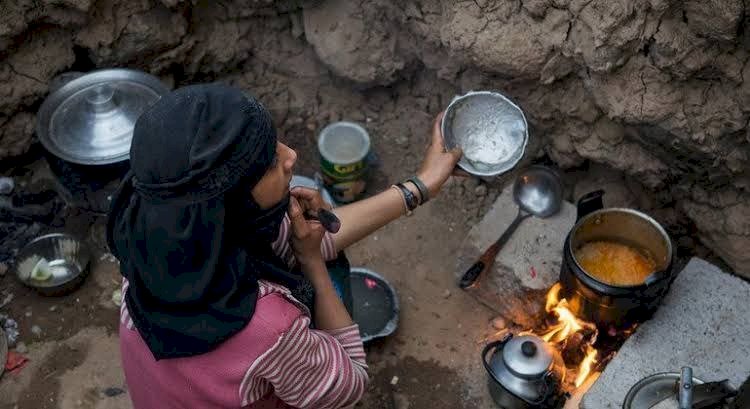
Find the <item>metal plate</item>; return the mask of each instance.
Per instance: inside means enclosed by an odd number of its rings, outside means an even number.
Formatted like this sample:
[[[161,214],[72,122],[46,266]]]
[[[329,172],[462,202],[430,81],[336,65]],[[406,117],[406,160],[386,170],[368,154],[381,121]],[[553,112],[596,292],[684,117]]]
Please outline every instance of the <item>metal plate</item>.
[[[376,273],[364,268],[352,268],[350,278],[353,303],[353,320],[358,324],[363,341],[368,342],[374,339],[389,336],[396,330],[399,318],[399,305],[396,292],[384,278]]]
[[[470,173],[479,176],[495,176],[511,170],[523,157],[528,140],[528,126],[522,110],[502,94],[486,91],[471,92],[456,98],[450,103],[442,120],[441,127],[446,146],[449,150],[459,145],[464,150],[458,166]]]
[[[43,103],[37,115],[36,132],[43,146],[52,154],[69,162],[86,165],[101,165],[128,160],[134,125],[139,116],[147,107],[170,90],[157,78],[146,73],[127,69],[107,69],[92,72],[81,76],[66,83],[53,92]]]
[[[642,379],[633,386],[626,395],[623,405],[623,409],[648,409],[667,399],[676,398],[675,384],[680,380],[680,374],[675,372],[666,372],[652,375]],[[693,385],[703,384],[704,382],[697,378],[693,377]]]

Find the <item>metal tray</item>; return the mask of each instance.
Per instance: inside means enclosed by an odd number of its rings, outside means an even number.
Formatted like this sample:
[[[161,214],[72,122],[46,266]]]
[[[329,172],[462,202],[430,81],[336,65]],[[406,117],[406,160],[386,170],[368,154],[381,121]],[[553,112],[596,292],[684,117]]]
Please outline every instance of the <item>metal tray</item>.
[[[399,317],[399,304],[396,292],[393,288],[382,276],[368,269],[355,267],[351,269],[350,279],[353,303],[353,320],[358,324],[364,343],[375,339],[389,336],[397,329]]]

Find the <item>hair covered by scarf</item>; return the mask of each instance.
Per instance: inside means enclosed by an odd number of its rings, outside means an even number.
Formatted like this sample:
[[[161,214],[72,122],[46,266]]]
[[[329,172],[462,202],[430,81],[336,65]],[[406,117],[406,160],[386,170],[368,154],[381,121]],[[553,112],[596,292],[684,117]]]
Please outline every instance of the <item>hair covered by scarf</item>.
[[[271,244],[277,234],[288,205],[288,198],[271,209],[262,210],[252,198],[251,191],[274,161],[276,146],[276,134],[269,114],[259,102],[238,89],[220,84],[203,84],[181,88],[163,97],[141,115],[135,125],[130,155],[131,169],[113,199],[107,230],[109,247],[121,263],[121,272],[130,284],[125,297],[127,307],[135,325],[156,359],[196,355],[209,351],[242,329],[252,318],[257,297],[258,279],[267,279],[292,287],[298,280],[271,250]]]

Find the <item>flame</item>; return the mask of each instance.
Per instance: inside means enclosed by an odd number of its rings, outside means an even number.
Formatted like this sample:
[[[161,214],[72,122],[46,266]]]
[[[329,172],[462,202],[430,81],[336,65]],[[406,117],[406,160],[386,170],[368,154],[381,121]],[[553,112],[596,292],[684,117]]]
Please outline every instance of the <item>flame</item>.
[[[596,340],[596,326],[592,323],[580,320],[575,316],[569,308],[567,300],[560,297],[561,284],[558,282],[548,291],[545,308],[548,313],[554,314],[557,318],[557,323],[548,328],[539,336],[546,341],[563,347],[571,336],[584,330],[588,330],[594,334],[586,346],[586,355],[579,365],[576,378],[574,384],[577,387],[584,383],[591,372],[593,364],[597,362],[598,351],[592,345]]]
[[[579,371],[574,383],[576,387],[578,387],[583,384],[590,374],[592,365],[596,362],[598,351],[588,344],[587,348],[587,352],[586,356],[581,363],[579,367]]]

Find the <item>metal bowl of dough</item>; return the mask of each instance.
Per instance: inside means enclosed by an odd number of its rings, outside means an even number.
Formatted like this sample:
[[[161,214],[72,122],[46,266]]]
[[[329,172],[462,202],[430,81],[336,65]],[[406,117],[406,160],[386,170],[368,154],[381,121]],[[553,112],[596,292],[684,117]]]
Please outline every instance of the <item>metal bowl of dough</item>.
[[[375,339],[389,336],[397,329],[399,317],[399,304],[397,295],[394,289],[382,276],[368,269],[351,267],[350,282],[352,297],[352,318],[359,327],[363,342],[369,342]]]
[[[457,146],[462,148],[463,154],[458,164],[460,168],[474,175],[484,177],[497,176],[510,170],[516,166],[523,156],[528,142],[528,125],[523,112],[518,106],[500,93],[487,91],[477,91],[454,98],[447,108],[442,120],[441,127],[446,147],[451,149]]]
[[[35,289],[40,294],[53,296],[67,294],[78,288],[88,274],[91,257],[90,251],[84,243],[69,235],[61,233],[57,233],[38,237],[19,250],[14,267],[16,277],[24,284]]]

